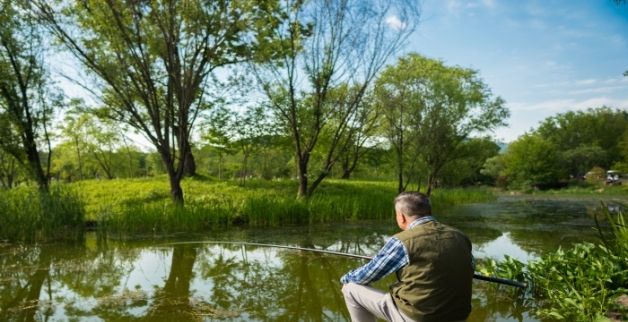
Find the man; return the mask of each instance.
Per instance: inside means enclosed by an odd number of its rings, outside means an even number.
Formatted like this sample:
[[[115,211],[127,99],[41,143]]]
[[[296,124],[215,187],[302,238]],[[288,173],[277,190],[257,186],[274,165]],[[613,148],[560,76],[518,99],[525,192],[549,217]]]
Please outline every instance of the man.
[[[471,287],[473,275],[473,260],[470,241],[464,234],[453,228],[438,222],[431,216],[431,207],[428,197],[424,194],[416,192],[405,192],[395,197],[395,208],[397,224],[402,231],[392,237],[369,263],[346,274],[341,279],[342,289],[352,321],[374,321],[378,318],[390,321],[408,321],[431,322],[465,321],[471,310]],[[390,287],[390,292],[382,292],[367,285],[375,281],[396,271],[398,282]]]

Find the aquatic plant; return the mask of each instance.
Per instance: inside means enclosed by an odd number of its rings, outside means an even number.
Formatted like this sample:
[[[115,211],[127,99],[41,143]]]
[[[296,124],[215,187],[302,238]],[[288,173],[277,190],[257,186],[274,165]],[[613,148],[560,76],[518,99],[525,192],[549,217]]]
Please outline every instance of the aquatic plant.
[[[606,206],[599,208],[597,216],[607,217],[608,228],[598,227],[604,242],[600,244],[586,243],[579,243],[568,249],[559,249],[525,265],[517,260],[508,257],[503,261],[486,260],[481,263],[479,270],[485,274],[517,279],[525,279],[532,287],[531,294],[535,300],[536,312],[538,316],[568,321],[603,321],[610,311],[617,311],[613,314],[626,316],[628,308],[614,307],[614,303],[619,296],[628,292],[628,228],[625,223],[625,217],[622,213],[612,214]]]

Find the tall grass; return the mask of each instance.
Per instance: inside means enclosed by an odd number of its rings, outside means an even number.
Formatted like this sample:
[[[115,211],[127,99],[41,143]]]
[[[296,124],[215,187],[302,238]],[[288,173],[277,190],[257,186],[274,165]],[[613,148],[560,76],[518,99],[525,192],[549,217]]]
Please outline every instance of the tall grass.
[[[604,205],[596,215],[607,218],[609,228],[599,228],[603,244],[580,243],[567,250],[559,249],[525,265],[511,258],[498,263],[492,260],[486,261],[480,271],[486,274],[497,275],[507,278],[527,279],[529,284],[533,286],[532,293],[536,301],[536,312],[539,316],[561,320],[578,322],[591,321],[607,321],[606,316],[612,314],[622,319],[628,318],[628,308],[615,306],[616,300],[620,295],[628,293],[628,229],[624,213],[612,214]]]
[[[393,218],[393,200],[396,194],[395,183],[389,182],[330,180],[325,182],[319,189],[314,196],[308,199],[296,199],[296,182],[288,180],[271,181],[255,180],[248,182],[244,188],[235,182],[218,182],[205,179],[187,179],[182,183],[185,194],[185,206],[181,208],[172,205],[165,180],[153,179],[128,179],[105,181],[85,181],[74,186],[83,191],[87,202],[88,219],[97,221],[100,228],[108,231],[158,233],[185,231],[201,231],[218,227],[227,227],[232,225],[271,226],[291,224],[332,223],[361,220]],[[455,189],[453,190],[437,190],[433,198],[436,205],[441,206],[467,202],[487,201],[494,197],[487,189]]]
[[[76,191],[60,186],[51,186],[49,193],[42,193],[35,187],[24,187],[8,190],[0,191],[0,239],[12,241],[44,241],[54,239],[76,239],[82,236],[85,214],[84,205]]]

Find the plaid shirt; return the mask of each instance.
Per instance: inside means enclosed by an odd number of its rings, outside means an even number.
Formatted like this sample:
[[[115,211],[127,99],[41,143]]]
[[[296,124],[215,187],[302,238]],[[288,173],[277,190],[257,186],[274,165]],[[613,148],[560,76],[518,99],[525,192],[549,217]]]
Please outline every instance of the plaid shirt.
[[[399,239],[393,237],[388,240],[380,251],[365,265],[349,272],[342,277],[340,281],[342,284],[353,283],[365,285],[378,280],[389,274],[398,270],[405,266],[409,263],[409,257],[406,249]],[[409,229],[421,224],[434,220],[432,216],[425,216],[414,221],[410,224]]]

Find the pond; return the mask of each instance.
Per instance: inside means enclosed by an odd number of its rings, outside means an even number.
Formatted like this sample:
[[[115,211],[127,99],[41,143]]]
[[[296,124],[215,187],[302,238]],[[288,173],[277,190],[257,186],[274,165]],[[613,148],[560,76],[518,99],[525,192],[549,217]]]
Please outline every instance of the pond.
[[[141,238],[100,238],[90,233],[79,244],[25,245],[0,245],[0,321],[55,321],[60,320],[115,321],[349,321],[340,290],[339,278],[347,271],[362,264],[365,260],[292,250],[236,244],[241,241],[287,245],[373,255],[396,230],[394,219],[390,221],[268,229],[240,229],[155,239]],[[467,233],[473,242],[474,255],[478,258],[511,256],[524,261],[532,259],[546,252],[584,240],[597,241],[592,210],[599,205],[595,200],[528,199],[503,197],[492,203],[465,205],[443,210],[436,216],[438,220],[457,227]],[[488,282],[474,281],[473,308],[469,321],[538,321],[524,304],[500,295],[509,287],[491,287]],[[375,285],[385,289],[393,279],[385,279]]]

